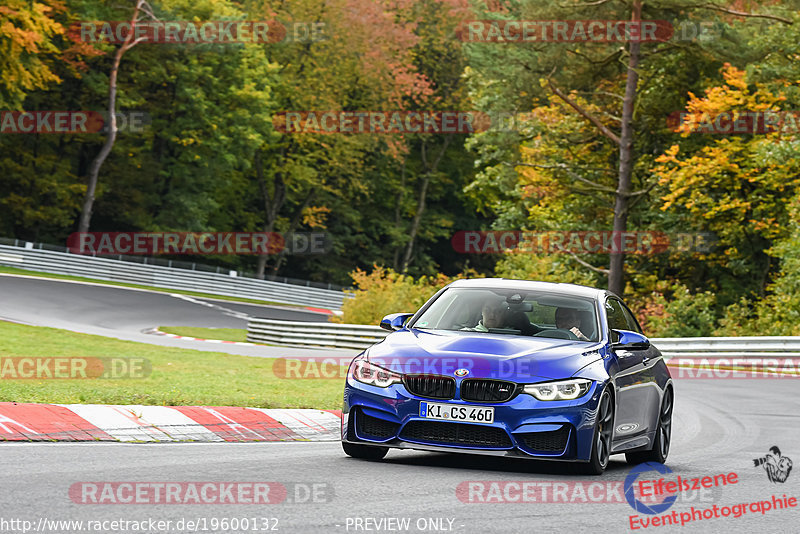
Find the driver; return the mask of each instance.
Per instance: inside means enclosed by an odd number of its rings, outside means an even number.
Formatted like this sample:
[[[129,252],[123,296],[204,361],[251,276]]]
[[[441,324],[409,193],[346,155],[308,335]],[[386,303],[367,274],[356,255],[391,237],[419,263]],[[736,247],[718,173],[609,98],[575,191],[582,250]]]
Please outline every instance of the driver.
[[[557,308],[555,315],[556,328],[560,329],[564,329],[569,331],[575,335],[580,341],[591,341],[580,331],[580,326],[581,320],[579,312],[575,309],[569,308]]]
[[[503,328],[507,322],[508,310],[507,306],[501,301],[494,300],[485,303],[482,309],[482,317],[476,326],[471,328],[467,327],[462,329],[463,330],[482,332],[488,332],[490,328]]]

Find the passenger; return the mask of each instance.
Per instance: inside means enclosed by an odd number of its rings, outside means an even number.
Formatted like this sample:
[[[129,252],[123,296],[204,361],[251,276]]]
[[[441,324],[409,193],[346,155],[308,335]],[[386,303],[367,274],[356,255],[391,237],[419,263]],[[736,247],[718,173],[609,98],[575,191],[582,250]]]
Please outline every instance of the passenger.
[[[581,322],[580,313],[576,310],[571,308],[557,308],[555,315],[556,328],[560,329],[564,329],[569,331],[575,335],[580,341],[589,341],[591,340],[580,331]]]

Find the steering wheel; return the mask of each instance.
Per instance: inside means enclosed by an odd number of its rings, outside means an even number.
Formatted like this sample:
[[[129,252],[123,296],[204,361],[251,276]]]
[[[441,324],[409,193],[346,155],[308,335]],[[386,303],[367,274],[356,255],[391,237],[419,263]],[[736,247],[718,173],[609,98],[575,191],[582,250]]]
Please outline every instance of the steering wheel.
[[[562,329],[547,329],[537,333],[532,337],[543,337],[560,339],[573,340],[577,342],[578,338],[575,334],[568,330]]]

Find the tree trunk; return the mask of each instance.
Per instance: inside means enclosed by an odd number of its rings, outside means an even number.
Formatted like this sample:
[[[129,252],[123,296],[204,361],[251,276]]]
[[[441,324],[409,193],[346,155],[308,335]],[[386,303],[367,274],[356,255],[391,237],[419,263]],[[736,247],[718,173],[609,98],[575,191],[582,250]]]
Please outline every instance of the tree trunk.
[[[406,168],[407,158],[404,158],[401,173],[401,185],[396,198],[395,211],[395,228],[400,228],[402,221],[402,208],[404,200],[406,183]],[[399,264],[400,260],[401,247],[397,245],[394,249],[392,267],[394,271],[399,272],[401,268]]]
[[[424,176],[421,188],[416,212],[413,219],[409,233],[409,240],[404,254],[401,272],[406,274],[412,256],[414,244],[420,225],[422,216],[426,206],[426,198],[427,190],[430,180],[430,174],[426,172]]]
[[[116,97],[118,72],[122,57],[126,51],[137,44],[133,39],[134,32],[130,31],[122,45],[116,50],[109,78],[108,111],[109,129],[106,140],[100,151],[90,164],[87,189],[79,221],[78,232],[88,232],[90,225],[100,169],[113,148],[117,133],[116,110]],[[131,28],[136,23],[143,0],[137,0],[130,23]]]
[[[404,254],[401,271],[403,273],[407,272],[413,254],[415,241],[420,227],[422,217],[426,207],[426,200],[427,190],[430,182],[431,174],[435,172],[450,142],[451,137],[446,137],[441,150],[432,164],[428,164],[425,141],[423,141],[421,149],[421,158],[425,171],[418,202],[416,213],[415,213],[409,233],[409,240]]]
[[[306,196],[305,200],[296,213],[289,225],[286,236],[291,236],[295,230],[299,225],[302,215],[305,210],[310,204],[316,194],[316,190],[312,188]],[[280,253],[271,270],[273,275],[277,275],[279,269],[286,259],[287,252],[285,247]]]
[[[265,219],[264,232],[269,233],[274,231],[274,227],[280,210],[285,200],[286,194],[285,184],[280,174],[276,173],[273,184],[273,193],[271,196],[267,188],[267,184],[264,178],[263,165],[260,152],[256,152],[254,160],[254,164],[261,193],[265,212]],[[269,254],[260,254],[257,261],[256,278],[261,279],[265,278],[266,265]]]
[[[620,158],[617,190],[615,194],[615,202],[613,227],[614,245],[610,259],[608,283],[608,289],[622,297],[624,290],[624,269],[625,255],[622,249],[622,235],[627,229],[628,209],[632,184],[633,156],[633,117],[638,85],[638,68],[640,56],[640,43],[635,40],[631,40],[629,48],[630,53],[623,107],[620,141]],[[632,22],[641,22],[642,4],[641,0],[636,0],[633,4]]]

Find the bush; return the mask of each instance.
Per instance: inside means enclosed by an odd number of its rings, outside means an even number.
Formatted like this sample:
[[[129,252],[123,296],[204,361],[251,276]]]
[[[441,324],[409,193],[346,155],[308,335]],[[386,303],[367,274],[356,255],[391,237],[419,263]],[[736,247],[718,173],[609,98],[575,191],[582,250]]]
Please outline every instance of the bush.
[[[631,305],[645,332],[650,337],[702,337],[714,335],[717,320],[716,309],[716,296],[710,292],[691,293],[687,287],[680,284],[674,284],[666,293],[654,292],[643,299],[632,301]]]
[[[477,276],[473,270],[451,278],[441,274],[434,276],[423,276],[418,279],[375,265],[371,273],[358,269],[350,274],[354,282],[355,291],[348,291],[354,298],[345,298],[342,308],[343,315],[333,320],[349,324],[377,324],[387,314],[398,312],[415,312],[440,289],[454,280]]]

